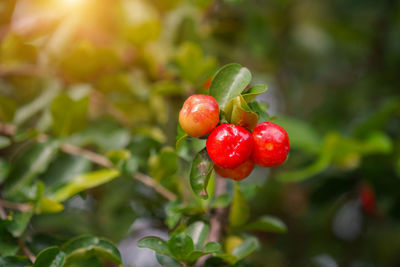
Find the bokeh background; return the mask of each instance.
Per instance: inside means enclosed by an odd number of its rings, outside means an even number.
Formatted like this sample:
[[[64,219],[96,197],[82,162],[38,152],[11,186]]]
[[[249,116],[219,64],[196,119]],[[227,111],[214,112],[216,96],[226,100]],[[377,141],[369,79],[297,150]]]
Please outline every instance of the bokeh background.
[[[250,69],[253,75],[253,83],[266,83],[269,90],[257,99],[264,104],[273,120],[287,129],[292,147],[289,158],[283,166],[273,169],[256,169],[251,176],[240,184],[249,203],[252,219],[264,214],[274,214],[288,225],[288,232],[283,235],[255,232],[261,243],[261,248],[244,261],[245,266],[349,266],[353,267],[400,266],[400,2],[395,0],[317,1],[311,0],[1,0],[0,6],[0,119],[2,123],[16,126],[23,136],[39,132],[104,154],[123,149],[131,154],[127,169],[146,173],[186,200],[193,198],[187,179],[189,164],[187,151],[174,149],[177,125],[177,115],[185,98],[194,93],[206,93],[210,78],[220,66],[235,61]],[[119,244],[126,266],[152,266],[156,261],[151,251],[136,248],[138,238],[149,234],[167,237],[169,222],[165,209],[167,201],[141,183],[125,175],[68,200],[62,213],[35,215],[29,227],[33,237],[31,249],[36,252],[59,240],[85,233],[104,236]],[[82,157],[58,153],[44,170],[39,170],[35,177],[51,188],[75,174],[95,169],[94,165]],[[0,180],[5,181],[14,167],[27,168],[30,164],[22,161],[32,145],[29,140],[9,145],[9,139],[1,137]]]

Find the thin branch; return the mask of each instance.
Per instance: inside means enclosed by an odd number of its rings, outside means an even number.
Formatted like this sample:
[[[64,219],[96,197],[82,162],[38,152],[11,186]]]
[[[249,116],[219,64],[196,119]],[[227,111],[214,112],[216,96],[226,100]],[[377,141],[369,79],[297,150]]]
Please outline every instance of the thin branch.
[[[2,199],[0,199],[0,206],[3,208],[15,210],[23,212],[27,212],[31,210],[32,208],[33,207],[29,204],[25,203],[16,203],[12,202]]]
[[[7,214],[4,209],[4,208],[0,206],[0,217],[3,221],[4,220],[7,218]]]
[[[210,231],[208,239],[208,241],[213,242],[219,242],[221,238],[222,234],[224,230],[223,226],[225,221],[227,212],[227,208],[217,208],[212,212],[214,212],[210,219]],[[225,178],[219,177],[217,174],[215,183],[215,197],[219,197],[218,196],[226,193],[227,182]]]
[[[95,163],[101,166],[103,166],[109,168],[113,168],[115,167],[109,159],[102,155],[96,153],[89,150],[78,147],[68,144],[64,144],[61,146],[61,150],[67,154],[76,155],[82,156]]]
[[[11,136],[15,134],[16,130],[16,126],[11,124],[0,123],[0,133],[6,136]]]
[[[175,201],[177,198],[177,196],[175,194],[164,187],[157,181],[154,179],[148,176],[138,172],[134,174],[133,173],[132,177],[137,180],[148,186],[153,188],[154,190],[167,199],[171,201]]]
[[[29,258],[32,263],[34,263],[36,261],[36,257],[29,249],[25,244],[24,240],[21,237],[18,242],[19,242],[19,245],[24,255],[25,255]]]

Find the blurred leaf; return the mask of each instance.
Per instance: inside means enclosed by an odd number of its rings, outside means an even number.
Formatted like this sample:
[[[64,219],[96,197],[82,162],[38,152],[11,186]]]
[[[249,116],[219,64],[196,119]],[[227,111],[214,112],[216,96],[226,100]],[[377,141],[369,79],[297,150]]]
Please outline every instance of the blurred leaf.
[[[177,172],[179,162],[178,161],[178,157],[176,153],[173,148],[169,147],[163,147],[158,154],[150,157],[149,162],[149,171],[151,176],[157,180],[161,180],[169,177]]]
[[[2,136],[0,136],[0,149],[2,149],[10,145],[11,143],[10,139],[6,137]]]
[[[178,66],[180,74],[182,77],[192,83],[197,83],[202,80],[203,80],[209,76],[210,70],[213,70],[216,64],[214,58],[204,56],[203,52],[199,46],[195,43],[189,42],[185,42],[180,46],[175,60]]]
[[[36,144],[31,147],[20,157],[14,162],[12,168],[4,186],[4,195],[8,198],[13,198],[16,194],[21,193],[23,187],[29,186],[32,182],[35,177],[46,170],[48,166],[55,156],[57,152],[58,148],[58,143],[53,141],[47,141],[49,142],[40,143]]]
[[[167,242],[162,239],[158,237],[146,237],[140,240],[139,239],[137,246],[140,248],[148,248],[154,250],[156,253],[166,255],[171,255],[170,251],[169,251]]]
[[[111,150],[116,150],[125,148],[130,142],[130,134],[129,130],[109,121],[101,121],[89,125],[81,131],[73,135],[69,139],[69,143],[79,146],[93,145],[101,149],[106,151]]]
[[[253,237],[248,237],[238,246],[232,251],[232,255],[234,256],[239,260],[244,258],[260,247],[259,242],[257,238]]]
[[[239,96],[246,87],[250,82],[252,77],[250,71],[246,68],[243,67],[239,64],[233,63],[224,66],[216,73],[211,83],[210,88],[210,95],[214,97],[220,106],[220,110],[224,110],[228,102],[233,98]]]
[[[42,198],[40,201],[37,212],[40,213],[56,213],[62,211],[64,208],[64,206],[58,202],[52,200],[48,198]]]
[[[213,168],[213,163],[209,157],[206,150],[204,149],[198,153],[193,160],[190,173],[190,184],[193,191],[197,196],[204,199],[208,199],[208,194],[206,190]]]
[[[175,260],[176,259],[171,258],[171,257],[156,253],[156,257],[158,262],[163,266],[168,267],[181,267],[184,266]]]
[[[178,234],[173,234],[168,242],[168,246],[169,250],[174,257],[178,260],[180,261],[185,259],[185,256],[192,252],[194,248],[194,246],[193,242],[191,238],[188,234],[184,233],[176,233]]]
[[[82,236],[73,239],[64,244],[61,249],[66,255],[65,262],[66,266],[76,261],[90,257],[94,255],[100,258],[106,259],[111,261],[117,264],[121,264],[121,256],[119,251],[115,245],[111,242],[105,239],[92,236]]]
[[[209,230],[209,226],[205,223],[201,221],[197,221],[188,226],[187,231],[188,235],[191,237],[194,244],[194,249],[200,250],[202,249],[204,244],[208,237]]]
[[[114,165],[119,167],[123,165],[123,163],[127,161],[131,156],[131,154],[129,150],[122,149],[120,150],[114,150],[108,151],[107,156],[109,159]]]
[[[154,85],[154,89],[155,93],[156,93],[163,96],[179,96],[184,94],[184,89],[179,83],[172,81],[159,81]]]
[[[0,159],[0,184],[2,184],[8,175],[8,174],[10,170],[10,166],[9,162],[2,159]]]
[[[252,230],[257,230],[276,233],[285,233],[287,232],[287,228],[285,224],[278,218],[273,216],[262,216],[262,217],[253,222],[252,222],[245,226],[245,229]]]
[[[11,99],[0,95],[0,121],[3,122],[11,122],[13,119],[17,106],[15,102]]]
[[[49,247],[38,254],[33,266],[34,267],[60,267],[64,266],[65,254],[64,252],[60,251],[58,247]]]
[[[48,106],[50,102],[54,99],[60,90],[60,86],[58,81],[54,80],[49,80],[47,85],[45,89],[41,95],[25,106],[19,107],[15,114],[14,118],[13,123],[17,125],[17,126],[22,124],[28,119],[33,116],[38,112],[42,110]],[[68,110],[69,106],[68,108],[65,110]]]
[[[248,129],[248,130],[252,131],[258,122],[258,115],[250,109],[243,97],[240,94],[239,96],[232,98],[228,103],[225,108],[225,117],[229,123],[235,124]]]
[[[175,202],[169,202],[166,206],[165,210],[166,214],[167,217],[165,221],[166,225],[170,228],[173,228],[178,222],[181,217],[182,213],[182,212],[179,208],[181,203],[177,201],[173,201]]]
[[[223,195],[219,195],[211,204],[211,207],[214,208],[223,208],[228,206],[232,201],[232,199],[230,195],[228,194],[221,194]]]
[[[72,133],[83,129],[86,124],[87,120],[87,116],[89,99],[87,95],[79,99],[72,99],[67,93],[62,93],[57,96],[53,101],[50,108],[53,120],[52,125],[54,134],[58,136],[66,136]]]
[[[219,244],[215,242],[210,242],[208,243],[207,243],[203,250],[194,250],[188,254],[185,258],[185,262],[192,263],[193,263],[199,259],[201,257],[208,254],[216,253],[216,252],[220,251],[221,247],[220,244]]]
[[[184,132],[179,123],[178,124],[177,129],[176,144],[176,148],[177,150],[181,147],[182,143],[188,136],[188,134]]]
[[[59,153],[59,154],[44,173],[39,176],[39,179],[45,183],[46,187],[46,192],[54,192],[58,188],[63,185],[71,181],[75,177],[80,174],[88,172],[91,170],[92,163],[87,159],[81,156],[71,155],[63,153]]]
[[[0,257],[0,266],[9,267],[24,267],[29,266],[32,264],[28,258],[19,256],[8,256],[6,257]]]
[[[88,173],[79,175],[75,177],[69,182],[63,186],[59,188],[53,193],[49,194],[49,198],[55,201],[60,202],[64,201],[74,195],[80,192],[100,185],[106,183],[119,176],[120,172],[114,169],[103,169],[101,170],[95,171]]]
[[[262,84],[256,84],[258,85],[253,85],[250,89],[242,93],[242,95],[245,101],[248,103],[252,101],[259,95],[267,91],[267,86]]]
[[[307,122],[291,118],[279,117],[274,123],[278,124],[286,130],[288,134],[290,139],[290,143],[291,147],[299,149],[310,153],[315,154],[319,153],[321,149],[322,141],[321,137],[318,134]]]
[[[11,215],[12,217],[11,223],[7,226],[8,231],[15,237],[20,237],[24,232],[29,222],[32,217],[33,213],[34,212],[31,211],[27,212],[17,212]]]
[[[271,120],[270,119],[270,117],[267,112],[268,106],[267,104],[258,102],[252,102],[248,104],[251,110],[257,113],[258,117],[258,123],[259,123]]]
[[[234,191],[233,202],[231,208],[231,210],[229,216],[229,221],[231,226],[234,227],[238,227],[243,225],[246,223],[250,216],[249,209],[247,202],[237,182],[234,185]]]

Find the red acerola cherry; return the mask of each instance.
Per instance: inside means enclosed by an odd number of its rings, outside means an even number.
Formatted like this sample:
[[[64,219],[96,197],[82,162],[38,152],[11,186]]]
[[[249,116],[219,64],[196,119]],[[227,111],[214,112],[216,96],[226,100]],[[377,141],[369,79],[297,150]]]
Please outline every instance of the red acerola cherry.
[[[237,181],[243,180],[245,178],[249,176],[253,169],[255,164],[249,159],[243,163],[233,169],[228,169],[215,165],[214,167],[214,171],[215,169],[216,173],[223,177],[228,178],[230,178]]]
[[[237,167],[244,162],[249,158],[252,152],[253,148],[253,142],[252,137],[250,132],[243,128],[237,125],[229,124],[221,124],[211,132],[207,140],[206,144],[206,148],[209,155],[213,162],[217,165],[224,168],[233,169]]]
[[[365,185],[362,185],[360,194],[362,209],[363,209],[365,213],[372,215],[375,213],[376,206],[375,193],[374,189],[371,185],[367,184],[363,184]]]
[[[253,162],[260,166],[265,167],[275,167],[281,165],[285,161],[290,148],[289,142],[289,138],[287,132],[280,126],[270,122],[265,122],[257,124],[254,129],[252,134],[254,142],[254,147],[252,157]]]
[[[189,136],[194,137],[200,137],[212,131],[217,125],[219,121],[219,108],[218,104],[215,99],[211,96],[207,95],[192,95],[185,101],[181,110],[179,114],[179,122],[182,128]]]

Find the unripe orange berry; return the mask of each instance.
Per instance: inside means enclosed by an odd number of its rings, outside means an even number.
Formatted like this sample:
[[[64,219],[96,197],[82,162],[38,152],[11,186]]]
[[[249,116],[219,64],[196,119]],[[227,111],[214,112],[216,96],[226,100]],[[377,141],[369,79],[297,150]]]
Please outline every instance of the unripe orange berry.
[[[207,134],[213,130],[217,125],[219,121],[219,108],[218,104],[215,99],[211,96],[207,95],[192,95],[185,101],[181,110],[179,114],[179,122],[182,128],[189,136],[194,137],[200,137]]]

